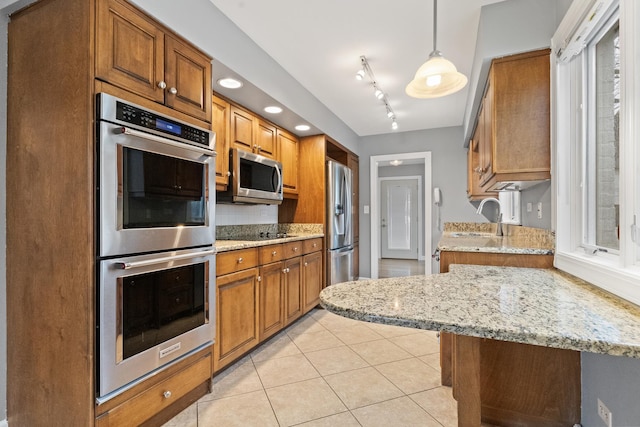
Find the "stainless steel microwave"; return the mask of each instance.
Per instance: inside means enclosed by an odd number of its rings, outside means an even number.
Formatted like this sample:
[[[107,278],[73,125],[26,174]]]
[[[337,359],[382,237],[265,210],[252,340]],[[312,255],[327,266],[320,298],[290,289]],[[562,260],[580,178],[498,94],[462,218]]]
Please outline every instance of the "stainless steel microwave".
[[[217,194],[217,201],[223,203],[266,204],[281,204],[283,199],[282,164],[272,159],[256,154],[235,148],[230,150],[230,164],[231,178],[230,183],[226,191]]]

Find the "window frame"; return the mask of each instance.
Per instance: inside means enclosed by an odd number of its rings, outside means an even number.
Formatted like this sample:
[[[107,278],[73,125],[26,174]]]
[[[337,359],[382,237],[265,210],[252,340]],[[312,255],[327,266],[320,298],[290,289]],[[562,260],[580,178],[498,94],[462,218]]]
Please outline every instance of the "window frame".
[[[640,235],[633,227],[635,217],[640,226],[640,178],[637,173],[640,165],[640,127],[637,123],[640,116],[640,67],[633,59],[640,56],[640,4],[636,4],[637,0],[619,0],[620,50],[620,183],[620,247],[618,254],[598,252],[591,254],[584,251],[582,241],[585,228],[582,207],[582,181],[584,150],[583,140],[587,130],[586,109],[580,108],[584,101],[582,91],[587,83],[583,73],[586,59],[582,53],[568,62],[552,54],[552,148],[553,152],[552,173],[555,179],[552,196],[555,206],[553,222],[556,235],[555,267],[578,277],[636,304],[640,304],[640,274],[639,251]],[[590,0],[575,0],[552,41],[552,52],[558,52],[563,48],[561,30],[569,28],[577,29],[586,22],[585,16],[594,3]],[[590,34],[595,35],[609,23],[608,19],[603,19]]]

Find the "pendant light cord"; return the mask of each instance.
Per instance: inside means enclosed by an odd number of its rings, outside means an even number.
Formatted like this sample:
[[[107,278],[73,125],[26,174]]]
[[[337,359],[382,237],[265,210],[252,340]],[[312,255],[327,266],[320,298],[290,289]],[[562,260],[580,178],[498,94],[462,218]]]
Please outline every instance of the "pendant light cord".
[[[437,38],[437,0],[433,0],[434,2],[434,12],[433,41],[433,51],[436,52],[437,50],[436,46]]]

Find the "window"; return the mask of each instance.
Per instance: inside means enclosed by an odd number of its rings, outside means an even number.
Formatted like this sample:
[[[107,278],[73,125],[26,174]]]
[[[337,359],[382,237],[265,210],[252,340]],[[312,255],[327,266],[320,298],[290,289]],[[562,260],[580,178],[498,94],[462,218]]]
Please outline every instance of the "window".
[[[552,41],[555,63],[553,67],[553,105],[555,129],[553,137],[555,194],[556,267],[577,276],[640,305],[640,233],[636,228],[636,218],[640,218],[640,177],[638,173],[640,162],[640,65],[635,63],[640,55],[640,3],[635,0],[574,0]]]

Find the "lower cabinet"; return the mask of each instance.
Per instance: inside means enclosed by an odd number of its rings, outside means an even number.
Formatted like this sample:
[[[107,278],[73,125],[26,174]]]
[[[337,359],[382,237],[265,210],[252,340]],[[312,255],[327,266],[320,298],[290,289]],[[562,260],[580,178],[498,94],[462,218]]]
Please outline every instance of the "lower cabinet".
[[[305,313],[312,309],[320,303],[319,296],[322,287],[322,275],[323,271],[322,252],[315,252],[305,255],[303,258],[303,310]]]
[[[262,246],[262,247],[222,252],[217,255],[216,304],[216,340],[214,346],[213,369],[216,373],[245,354],[261,342],[272,336],[313,308],[319,303],[319,296],[322,286],[322,237],[307,240]]]
[[[214,370],[218,370],[234,361],[237,357],[255,346],[259,340],[258,304],[259,294],[258,269],[254,267],[242,271],[217,277],[216,308],[216,338],[214,346]]]
[[[171,367],[148,382],[156,382],[148,386],[141,384],[104,404],[105,408],[100,405],[97,409],[96,427],[122,427],[148,425],[161,425],[194,402],[210,390],[211,370],[212,364],[210,351],[202,351]]]
[[[480,342],[480,381],[482,422],[494,425],[524,425],[547,426],[572,425],[578,423],[580,418],[580,352],[486,339]],[[553,255],[510,254],[444,251],[440,255],[440,273],[448,272],[450,264],[492,265],[517,267],[553,268]],[[440,333],[442,385],[453,385],[454,398],[463,386],[457,387],[455,362],[456,358],[456,336],[448,333]]]

